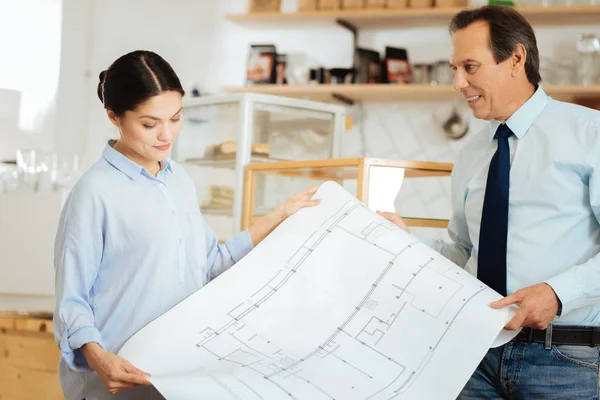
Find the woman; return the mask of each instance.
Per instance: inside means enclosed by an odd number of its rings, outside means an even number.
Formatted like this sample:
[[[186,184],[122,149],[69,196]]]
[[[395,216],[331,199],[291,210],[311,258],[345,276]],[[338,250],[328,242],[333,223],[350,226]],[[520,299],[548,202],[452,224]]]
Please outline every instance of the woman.
[[[108,143],[101,158],[83,175],[68,197],[61,216],[55,245],[56,289],[57,303],[54,318],[55,336],[61,350],[60,379],[67,400],[102,399],[116,393],[119,399],[139,399],[162,398],[146,379],[150,376],[116,354],[125,342],[138,330],[202,287],[242,258],[280,223],[301,208],[316,205],[318,201],[310,200],[316,188],[299,193],[245,231],[221,245],[199,211],[194,185],[181,166],[169,159],[170,152],[182,124],[182,98],[184,91],[177,76],[169,64],[154,52],[136,51],[120,57],[100,77],[98,93],[110,120],[120,131],[119,139]]]

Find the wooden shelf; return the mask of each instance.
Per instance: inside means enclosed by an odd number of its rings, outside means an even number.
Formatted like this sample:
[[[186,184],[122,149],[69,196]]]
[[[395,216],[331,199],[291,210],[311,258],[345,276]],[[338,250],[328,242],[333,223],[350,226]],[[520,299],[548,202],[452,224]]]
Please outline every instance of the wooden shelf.
[[[335,101],[335,95],[339,95],[354,101],[392,101],[409,100],[413,101],[422,100],[447,100],[461,96],[454,91],[450,85],[436,86],[416,84],[347,84],[345,85],[325,85],[303,86],[273,85],[259,85],[244,87],[230,87],[225,90],[234,93],[248,92],[277,95],[286,97],[303,98],[319,101]],[[600,85],[585,86],[573,85],[542,85],[548,95],[554,98],[567,101],[574,101],[581,99],[600,98]]]
[[[334,22],[342,19],[358,28],[399,28],[408,26],[444,24],[448,23],[454,14],[458,13],[463,8],[441,8],[409,9],[383,9],[343,10],[285,13],[275,12],[227,15],[227,19],[247,25],[270,23],[311,23]],[[553,7],[517,7],[518,11],[523,15],[533,24],[597,24],[600,19],[600,6],[591,6]]]

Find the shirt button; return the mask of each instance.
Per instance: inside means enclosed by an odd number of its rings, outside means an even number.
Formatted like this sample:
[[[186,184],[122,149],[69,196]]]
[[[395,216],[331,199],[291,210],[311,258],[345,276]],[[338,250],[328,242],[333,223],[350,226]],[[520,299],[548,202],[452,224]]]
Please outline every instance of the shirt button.
[[[178,242],[179,242],[180,246],[181,245],[183,244],[183,240],[180,238]]]
[[[171,212],[174,217],[176,214],[175,210],[172,209]]]

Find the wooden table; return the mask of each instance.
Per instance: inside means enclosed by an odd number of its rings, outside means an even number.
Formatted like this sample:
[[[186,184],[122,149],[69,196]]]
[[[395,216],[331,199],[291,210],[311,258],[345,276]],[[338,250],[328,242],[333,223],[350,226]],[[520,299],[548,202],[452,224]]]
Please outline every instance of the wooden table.
[[[36,399],[53,400],[64,399],[58,377],[58,368],[60,352],[54,340],[51,320],[46,316],[21,316],[13,314],[0,312],[0,400],[27,400]]]

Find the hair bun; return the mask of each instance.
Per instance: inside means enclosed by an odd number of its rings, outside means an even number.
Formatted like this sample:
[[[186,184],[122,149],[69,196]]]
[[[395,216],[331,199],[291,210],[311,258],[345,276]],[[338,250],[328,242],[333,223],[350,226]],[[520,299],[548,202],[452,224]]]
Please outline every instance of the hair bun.
[[[104,84],[106,76],[107,71],[103,70],[99,75],[99,81],[97,90],[97,94],[102,103],[104,104]]]

